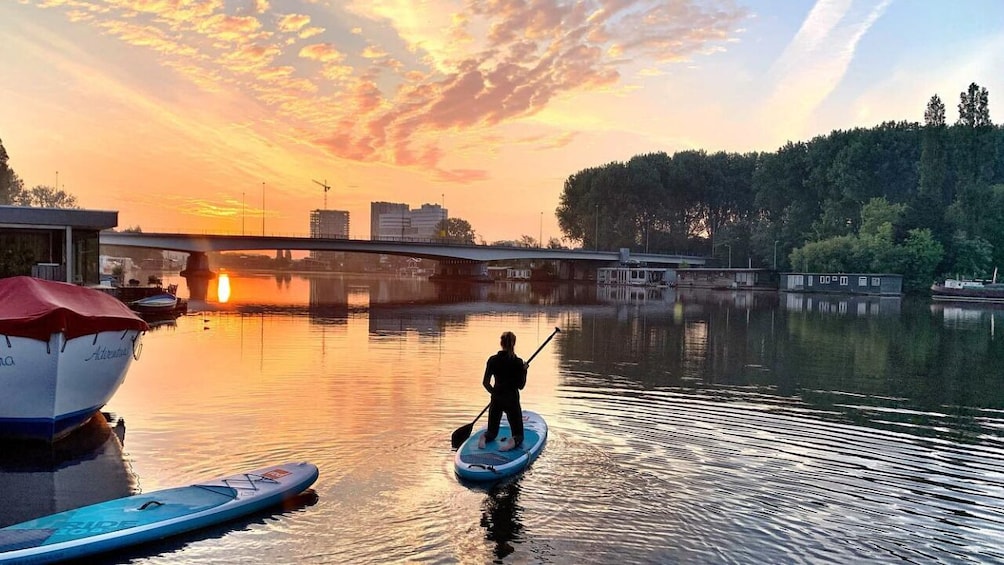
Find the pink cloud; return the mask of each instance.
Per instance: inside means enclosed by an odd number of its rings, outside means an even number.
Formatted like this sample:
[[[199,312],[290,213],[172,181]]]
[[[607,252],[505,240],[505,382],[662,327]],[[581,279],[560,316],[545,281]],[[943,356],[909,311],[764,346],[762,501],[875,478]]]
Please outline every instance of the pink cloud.
[[[450,24],[437,31],[437,48],[427,47],[421,34],[393,36],[394,19],[352,28],[346,37],[327,33],[315,16],[294,13],[274,14],[278,3],[254,2],[243,15],[220,0],[193,3],[176,0],[106,0],[99,15],[78,2],[58,7],[130,45],[143,46],[161,55],[163,62],[205,89],[238,88],[273,109],[275,122],[295,119],[298,129],[332,154],[347,159],[426,168],[448,183],[476,180],[484,171],[441,170],[443,136],[458,131],[488,132],[495,126],[536,115],[562,95],[610,87],[619,82],[624,66],[640,64],[650,69],[706,53],[732,38],[747,14],[728,0],[580,0],[568,3],[551,0],[466,0],[463,13],[447,14]],[[326,40],[303,45],[301,40],[318,35]],[[556,145],[570,142],[571,135],[554,139]]]

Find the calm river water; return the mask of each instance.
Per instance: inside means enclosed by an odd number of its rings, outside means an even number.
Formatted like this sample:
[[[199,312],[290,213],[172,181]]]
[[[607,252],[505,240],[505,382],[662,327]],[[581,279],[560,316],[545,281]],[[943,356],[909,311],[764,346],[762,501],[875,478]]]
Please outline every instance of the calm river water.
[[[106,410],[107,416],[51,450],[0,454],[0,525],[110,498],[171,487],[284,461],[311,461],[321,469],[315,487],[284,509],[106,557],[111,562],[154,563],[767,563],[1004,562],[1004,310],[895,299],[505,284],[448,287],[416,279],[342,277],[313,278],[229,275],[229,294],[214,287],[207,302],[192,302],[189,314],[147,333],[142,354]],[[451,431],[472,420],[488,401],[480,383],[484,365],[505,329],[518,334],[517,352],[527,358],[556,326],[563,330],[532,363],[523,407],[541,413],[551,426],[548,445],[531,469],[514,482],[483,489],[460,484],[452,472]]]

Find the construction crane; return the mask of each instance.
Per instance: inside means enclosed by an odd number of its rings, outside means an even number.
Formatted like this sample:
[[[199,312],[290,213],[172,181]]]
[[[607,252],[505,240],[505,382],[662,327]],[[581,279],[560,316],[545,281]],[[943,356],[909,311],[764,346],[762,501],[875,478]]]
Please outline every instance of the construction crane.
[[[319,181],[312,179],[313,182],[323,187],[324,191],[324,209],[327,210],[327,193],[331,187],[327,184],[326,179],[323,183]]]

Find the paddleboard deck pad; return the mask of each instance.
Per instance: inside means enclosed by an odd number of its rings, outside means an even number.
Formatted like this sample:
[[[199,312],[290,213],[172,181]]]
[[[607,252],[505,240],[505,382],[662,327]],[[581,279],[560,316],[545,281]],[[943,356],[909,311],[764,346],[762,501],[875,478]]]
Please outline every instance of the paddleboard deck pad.
[[[511,437],[511,429],[504,414],[497,437],[482,448],[478,447],[479,440],[487,430],[487,426],[475,432],[457,449],[454,460],[456,474],[463,479],[474,481],[495,481],[523,471],[534,461],[541,451],[546,441],[548,428],[546,423],[540,415],[534,412],[524,410],[522,414],[524,429],[524,439],[521,446],[507,451],[500,451],[501,442]]]
[[[129,496],[58,513],[0,529],[0,563],[44,563],[81,557],[134,545],[217,524],[276,505],[299,494],[315,482],[318,476],[318,468],[311,463],[300,462],[275,465],[191,485]]]

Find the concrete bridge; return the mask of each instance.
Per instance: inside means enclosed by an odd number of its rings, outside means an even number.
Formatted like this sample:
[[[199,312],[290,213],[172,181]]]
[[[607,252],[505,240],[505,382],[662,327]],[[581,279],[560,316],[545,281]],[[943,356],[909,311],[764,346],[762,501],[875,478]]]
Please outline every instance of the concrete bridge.
[[[614,266],[628,260],[657,266],[678,267],[682,264],[701,267],[706,263],[703,256],[644,253],[631,253],[626,250],[617,251],[554,249],[542,248],[452,244],[439,242],[399,240],[371,240],[275,236],[188,234],[182,233],[144,233],[103,231],[100,235],[100,244],[169,250],[189,253],[186,269],[180,273],[189,280],[190,286],[193,278],[211,279],[216,275],[210,271],[206,253],[216,251],[282,250],[331,251],[396,255],[437,260],[437,277],[461,280],[487,280],[487,263],[494,261],[521,260],[550,260],[559,262],[559,278],[566,280],[579,280],[589,278],[590,271],[602,266]]]

